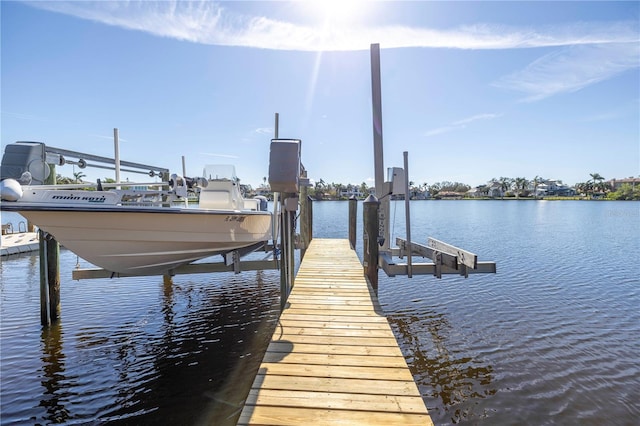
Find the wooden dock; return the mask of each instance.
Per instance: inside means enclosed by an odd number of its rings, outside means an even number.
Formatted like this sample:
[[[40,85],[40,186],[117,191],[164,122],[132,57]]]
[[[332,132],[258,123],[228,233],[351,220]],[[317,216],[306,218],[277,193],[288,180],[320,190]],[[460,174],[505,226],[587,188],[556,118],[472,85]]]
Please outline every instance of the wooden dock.
[[[288,299],[287,307],[282,314],[239,418],[238,425],[305,425],[328,424],[405,425],[432,425],[431,419],[386,318],[382,317],[377,298],[363,277],[363,268],[355,252],[350,249],[348,240],[314,239],[307,251],[296,278],[294,288]]]

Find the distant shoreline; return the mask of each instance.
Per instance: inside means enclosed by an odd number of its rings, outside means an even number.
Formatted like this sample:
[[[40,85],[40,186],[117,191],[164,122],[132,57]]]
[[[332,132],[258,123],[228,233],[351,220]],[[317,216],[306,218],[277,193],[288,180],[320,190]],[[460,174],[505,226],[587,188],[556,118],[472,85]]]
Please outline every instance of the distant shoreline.
[[[568,196],[567,197],[557,196],[546,196],[548,197],[532,198],[524,198],[508,197],[502,198],[480,197],[476,198],[470,197],[457,197],[435,198],[435,197],[424,199],[412,199],[409,201],[594,201],[598,202],[607,201],[639,201],[637,200],[617,200],[605,198],[589,198],[577,196],[572,197]],[[325,201],[349,201],[348,198],[312,199],[312,201],[316,201],[320,202]],[[404,201],[403,197],[398,199],[392,199],[392,201]],[[365,198],[358,198],[358,201],[363,201]]]

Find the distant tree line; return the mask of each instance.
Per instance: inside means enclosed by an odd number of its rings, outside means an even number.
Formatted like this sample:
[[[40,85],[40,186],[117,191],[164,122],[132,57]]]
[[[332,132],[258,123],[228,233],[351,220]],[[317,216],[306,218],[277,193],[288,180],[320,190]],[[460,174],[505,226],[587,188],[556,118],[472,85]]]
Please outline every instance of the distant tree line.
[[[640,185],[624,183],[619,188],[612,188],[602,175],[598,173],[589,173],[590,179],[574,185],[575,193],[590,198],[605,198],[615,200],[640,200]],[[376,191],[364,181],[360,185],[355,184],[329,183],[321,178],[308,188],[308,195],[318,200],[327,199],[337,200],[349,198],[352,194],[363,198]],[[511,178],[507,177],[492,178],[486,185],[481,185],[477,188],[496,187],[500,189],[503,197],[537,197],[538,187],[549,180],[536,175],[532,180],[522,177]],[[441,193],[457,193],[463,196],[471,189],[470,185],[459,182],[443,181],[430,184],[425,182],[420,184],[410,181],[409,188],[412,195],[428,193],[432,197],[436,197]],[[61,184],[81,183],[86,175],[81,171],[73,173],[73,177],[67,177],[60,175],[56,175],[56,183]],[[263,177],[263,186],[255,190],[249,185],[241,185],[244,193],[248,195],[252,195],[261,190],[268,190],[267,178]],[[102,183],[116,182],[110,178],[103,178]]]

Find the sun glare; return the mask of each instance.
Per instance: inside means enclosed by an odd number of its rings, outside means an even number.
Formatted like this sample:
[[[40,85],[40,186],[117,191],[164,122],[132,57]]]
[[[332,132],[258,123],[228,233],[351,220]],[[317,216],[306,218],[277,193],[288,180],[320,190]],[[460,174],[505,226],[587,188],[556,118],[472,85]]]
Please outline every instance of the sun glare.
[[[319,21],[324,25],[334,25],[347,23],[356,20],[360,11],[365,7],[365,0],[305,0],[305,4],[313,14],[317,16]]]

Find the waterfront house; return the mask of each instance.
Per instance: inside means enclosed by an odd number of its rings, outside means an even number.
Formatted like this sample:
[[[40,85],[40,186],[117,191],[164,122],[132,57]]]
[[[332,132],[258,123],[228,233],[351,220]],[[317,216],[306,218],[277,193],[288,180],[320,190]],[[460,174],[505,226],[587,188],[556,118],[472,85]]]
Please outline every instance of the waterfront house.
[[[361,191],[360,186],[356,185],[349,184],[345,187],[341,188],[339,195],[342,198],[349,198],[353,196],[354,196],[359,199],[364,198],[365,196]]]
[[[576,193],[575,189],[570,187],[567,185],[562,183],[562,180],[556,179],[545,179],[540,181],[539,180],[535,193],[535,197],[552,196],[574,196]]]
[[[473,198],[478,198],[489,197],[489,193],[490,189],[491,188],[486,185],[480,185],[476,187],[471,189],[466,193],[468,197]]]
[[[630,178],[614,179],[616,178],[604,182],[605,185],[613,191],[619,190],[621,186],[625,184],[631,185],[633,189],[637,186],[640,186],[640,178],[628,177]]]
[[[487,196],[493,198],[500,198],[504,197],[504,193],[502,189],[502,185],[498,182],[492,182],[488,188],[487,192]]]

